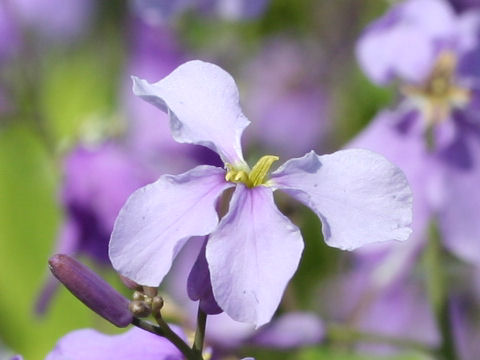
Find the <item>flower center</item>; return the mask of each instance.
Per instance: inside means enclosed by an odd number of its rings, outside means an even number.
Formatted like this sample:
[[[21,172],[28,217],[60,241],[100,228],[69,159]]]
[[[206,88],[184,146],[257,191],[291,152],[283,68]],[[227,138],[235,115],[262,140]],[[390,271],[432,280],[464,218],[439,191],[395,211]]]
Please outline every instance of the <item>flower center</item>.
[[[403,87],[404,94],[410,97],[418,103],[429,127],[448,118],[453,108],[459,108],[467,105],[470,100],[470,91],[458,85],[455,81],[455,74],[457,67],[457,58],[453,52],[445,51],[439,55],[435,64],[430,74],[422,85],[408,85]]]
[[[236,168],[229,164],[226,165],[228,170],[225,177],[226,181],[237,183],[242,183],[251,188],[262,185],[266,185],[267,181],[267,176],[270,169],[272,165],[275,161],[279,160],[279,157],[271,155],[267,155],[262,157],[261,157],[251,170],[243,168]]]

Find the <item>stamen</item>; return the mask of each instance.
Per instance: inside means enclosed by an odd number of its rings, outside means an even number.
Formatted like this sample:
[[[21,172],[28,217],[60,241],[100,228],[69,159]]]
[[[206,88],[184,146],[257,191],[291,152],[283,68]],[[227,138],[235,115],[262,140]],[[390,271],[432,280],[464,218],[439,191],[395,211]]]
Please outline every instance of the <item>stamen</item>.
[[[271,155],[266,155],[259,159],[251,171],[243,169],[236,169],[231,165],[227,163],[227,173],[225,177],[226,181],[237,183],[242,183],[251,188],[265,184],[268,173],[272,165],[275,161],[279,160],[279,157]]]
[[[448,118],[453,108],[465,106],[470,100],[470,91],[460,86],[455,83],[455,74],[457,66],[457,57],[452,51],[445,51],[440,54],[430,74],[422,85],[418,86],[414,86],[408,85],[403,87],[402,90],[406,95],[418,101],[427,123],[427,127],[433,126],[437,122],[443,121]]]
[[[249,183],[249,177],[247,172],[243,170],[240,170],[232,169],[227,172],[226,176],[226,180],[231,182],[235,182],[236,183],[241,182],[246,184]]]

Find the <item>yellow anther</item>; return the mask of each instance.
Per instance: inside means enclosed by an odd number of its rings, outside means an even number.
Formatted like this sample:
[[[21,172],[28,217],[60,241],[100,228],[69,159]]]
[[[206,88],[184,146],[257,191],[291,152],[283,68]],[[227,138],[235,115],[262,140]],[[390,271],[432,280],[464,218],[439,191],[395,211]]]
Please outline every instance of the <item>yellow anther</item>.
[[[248,185],[249,179],[248,174],[246,171],[242,170],[231,169],[230,171],[229,169],[225,177],[227,181],[238,183],[239,181]]]
[[[280,159],[276,156],[270,155],[266,155],[259,159],[251,171],[243,169],[237,169],[227,163],[227,168],[228,170],[225,177],[226,181],[238,183],[242,183],[249,187],[253,187],[265,184],[267,180],[267,176],[270,169],[273,163]]]

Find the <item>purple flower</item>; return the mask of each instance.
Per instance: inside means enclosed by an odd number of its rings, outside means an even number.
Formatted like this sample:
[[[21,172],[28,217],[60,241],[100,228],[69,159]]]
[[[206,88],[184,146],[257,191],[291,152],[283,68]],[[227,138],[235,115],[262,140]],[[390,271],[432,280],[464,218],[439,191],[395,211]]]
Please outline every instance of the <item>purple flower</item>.
[[[462,12],[472,8],[479,7],[480,7],[480,1],[478,0],[450,0],[450,2],[455,9],[460,12]]]
[[[121,207],[128,197],[130,193],[151,181],[153,176],[135,159],[126,154],[122,147],[110,142],[93,149],[78,145],[66,158],[64,162],[64,182],[60,197],[66,213],[66,218],[59,231],[55,252],[62,253],[74,256],[82,254],[86,254],[102,265],[109,264],[108,251],[108,243],[115,219]],[[49,278],[36,304],[36,312],[41,314],[45,311],[57,286],[55,279]]]
[[[442,0],[408,0],[395,5],[382,17],[373,23],[365,30],[358,43],[357,50],[357,56],[360,64],[365,72],[375,83],[384,84],[392,80],[396,77],[409,81],[422,81],[428,74],[442,49],[451,48],[462,50],[468,46],[462,35],[463,23],[468,18],[457,18],[448,4]]]
[[[20,38],[19,30],[14,19],[10,6],[7,3],[3,2],[0,5],[0,34],[2,34],[0,37],[0,63],[5,59],[13,55],[19,46]]]
[[[353,141],[351,146],[366,148],[381,153],[405,171],[416,199],[414,206],[414,236],[423,238],[429,221],[434,214],[438,217],[445,245],[454,253],[465,260],[480,263],[480,227],[475,215],[479,211],[480,195],[475,186],[480,179],[480,128],[478,120],[480,75],[477,64],[480,60],[480,49],[478,39],[480,28],[480,14],[473,12],[456,15],[446,2],[439,0],[410,0],[394,6],[387,14],[368,27],[358,44],[358,54],[361,65],[374,82],[383,84],[397,77],[403,82],[402,91],[405,97],[398,110],[381,112],[368,128]]]
[[[139,161],[127,155],[121,147],[112,143],[105,143],[97,148],[77,147],[66,157],[64,167],[65,175],[61,198],[67,212],[67,216],[59,245],[59,252],[70,254],[85,253],[101,263],[108,263],[108,258],[107,250],[110,232],[120,209],[130,193],[144,185],[151,180],[152,175],[142,165]]]
[[[226,167],[199,166],[179,176],[163,175],[158,181],[135,192],[120,211],[111,238],[109,252],[113,266],[121,274],[142,285],[158,286],[170,268],[174,258],[191,236],[207,236],[206,255],[214,297],[220,308],[237,321],[254,323],[259,326],[269,321],[280,301],[285,286],[297,268],[304,247],[299,229],[280,213],[273,201],[273,190],[282,189],[312,208],[322,220],[325,239],[330,246],[352,250],[367,243],[394,239],[405,240],[410,235],[411,211],[411,193],[403,174],[381,156],[364,150],[346,150],[329,155],[319,156],[312,152],[301,158],[289,160],[268,178],[269,168],[278,157],[265,155],[251,170],[243,159],[240,143],[241,134],[249,122],[238,106],[238,89],[230,75],[215,65],[194,60],[181,66],[164,79],[152,85],[138,78],[134,78],[134,93],[169,113],[172,135],[177,142],[199,144],[218,152]],[[229,210],[219,223],[215,204],[225,189],[235,187]]]
[[[91,0],[27,0],[14,0],[11,7],[15,14],[19,18],[23,25],[50,39],[63,40],[68,40],[78,35],[87,28],[87,24],[91,21],[94,8],[95,2]]]
[[[115,335],[106,335],[92,329],[85,329],[73,331],[60,339],[53,350],[47,355],[46,360],[61,360],[65,359],[74,360],[129,360],[133,359],[152,360],[180,360],[184,358],[178,349],[165,338],[156,335],[137,328],[133,328],[123,334]],[[180,329],[173,327],[176,333],[184,337]]]
[[[180,14],[190,7],[192,4],[192,0],[177,0],[169,1],[147,0],[131,0],[131,7],[147,24],[157,25],[163,23],[167,20]]]
[[[264,13],[270,1],[268,0],[200,0],[198,6],[199,10],[207,13],[216,15],[227,20],[237,20],[254,18],[259,16]]]

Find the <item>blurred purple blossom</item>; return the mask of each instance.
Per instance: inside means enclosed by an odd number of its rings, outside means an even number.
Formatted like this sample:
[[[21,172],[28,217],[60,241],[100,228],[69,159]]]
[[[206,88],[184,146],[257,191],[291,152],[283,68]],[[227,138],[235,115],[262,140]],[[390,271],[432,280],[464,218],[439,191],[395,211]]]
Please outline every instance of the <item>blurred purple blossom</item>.
[[[79,146],[72,151],[66,158],[64,162],[64,182],[61,194],[61,200],[67,212],[66,218],[57,249],[60,252],[68,254],[87,254],[100,263],[109,263],[107,251],[110,234],[119,211],[125,201],[132,192],[152,180],[153,174],[143,166],[139,160],[129,155],[122,147],[111,142],[107,142],[95,148]]]
[[[266,9],[270,1],[271,0],[200,0],[198,7],[200,11],[218,16],[221,18],[228,20],[237,20],[254,18],[260,16]]]
[[[20,24],[30,30],[45,37],[50,40],[70,40],[88,29],[88,25],[91,23],[94,16],[95,2],[92,0],[17,0],[7,2],[15,17],[20,20]]]
[[[383,85],[398,79],[403,97],[397,108],[380,112],[363,132],[347,146],[366,148],[380,153],[404,170],[414,193],[414,214],[412,240],[404,244],[366,247],[356,254],[353,272],[362,278],[361,287],[352,292],[368,303],[357,316],[357,325],[372,331],[397,335],[435,345],[440,341],[431,310],[415,275],[415,265],[429,238],[429,223],[436,218],[444,245],[461,259],[478,264],[480,260],[480,226],[475,216],[480,210],[480,194],[475,186],[480,180],[480,130],[478,112],[479,107],[478,96],[480,81],[478,66],[480,59],[478,36],[480,29],[480,12],[455,13],[448,2],[440,0],[408,0],[394,5],[385,15],[367,27],[358,43],[357,54],[361,66],[373,82]],[[398,319],[387,314],[392,307],[399,309],[408,308],[413,317],[408,316]],[[419,332],[419,323],[428,326]],[[352,287],[346,282],[350,295]]]
[[[155,25],[163,24],[171,18],[177,16],[192,6],[192,0],[131,0],[130,4],[134,12],[140,16],[146,24]]]
[[[234,20],[247,19],[257,17],[264,12],[269,2],[269,0],[172,0],[132,0],[131,5],[134,11],[142,17],[146,23],[156,25],[164,23],[173,18],[177,17],[186,11],[192,10],[205,14],[213,15],[228,20]]]
[[[449,0],[452,5],[457,11],[461,12],[466,11],[472,8],[479,7],[480,7],[480,1],[478,0]]]
[[[373,334],[418,342],[430,347],[435,347],[439,345],[441,340],[440,335],[434,315],[426,293],[426,287],[420,280],[409,273],[403,272],[401,276],[381,287],[371,279],[378,279],[379,261],[373,257],[364,256],[359,258],[363,263],[355,265],[350,272],[329,280],[324,302],[328,316],[353,328],[369,334]],[[400,350],[391,344],[375,343],[358,341],[357,347],[365,352],[379,354],[388,354]]]
[[[414,237],[424,237],[427,225],[432,216],[436,216],[447,248],[466,261],[480,263],[480,224],[474,216],[479,211],[480,195],[475,186],[480,180],[480,126],[478,120],[480,80],[478,65],[480,58],[478,36],[480,29],[480,13],[474,12],[456,15],[446,2],[439,0],[410,0],[394,6],[384,17],[369,26],[359,42],[358,51],[360,62],[369,76],[378,83],[388,82],[397,76],[404,82],[403,91],[405,98],[395,111],[382,111],[372,122],[349,146],[369,149],[381,153],[405,171],[414,192]],[[385,51],[386,43],[390,52]]]
[[[20,38],[19,30],[12,14],[9,4],[5,2],[0,2],[0,7],[0,63],[14,54],[18,47],[19,46]]]
[[[278,157],[265,155],[251,170],[243,159],[240,138],[249,121],[241,112],[237,87],[230,75],[215,65],[194,60],[182,65],[164,79],[153,85],[134,77],[134,93],[169,113],[172,135],[177,142],[199,144],[218,152],[226,167],[200,166],[178,176],[164,175],[158,181],[135,192],[123,207],[116,222],[110,243],[109,254],[113,265],[121,274],[142,285],[158,286],[168,272],[175,257],[190,237],[210,235],[206,247],[206,255],[214,297],[220,308],[237,321],[252,323],[259,326],[268,322],[279,304],[285,287],[297,268],[303,248],[302,238],[299,229],[280,213],[273,200],[273,190],[283,189],[313,209],[322,220],[325,240],[330,246],[351,250],[371,242],[393,240],[406,240],[410,234],[411,204],[410,190],[403,174],[382,157],[368,151],[358,150],[346,150],[329,155],[319,156],[312,151],[303,157],[288,161],[267,179],[269,168]],[[223,190],[235,187],[229,210],[219,223],[215,206]],[[389,215],[379,217],[378,212]]]
[[[246,87],[245,109],[256,120],[246,131],[247,146],[261,146],[263,150],[267,148],[282,157],[300,156],[313,149],[320,150],[323,146],[329,130],[327,101],[326,94],[320,86],[320,66],[314,53],[314,46],[302,46],[295,42],[280,38],[271,41],[253,61],[243,70]]]
[[[46,360],[63,360],[68,358],[70,360],[125,360],[137,359],[148,360],[183,360],[183,355],[167,339],[134,327],[126,332],[118,335],[110,335],[104,334],[92,329],[82,329],[71,332],[60,339],[53,350],[47,355]],[[175,332],[184,338],[183,332],[177,327],[172,326]]]
[[[283,314],[275,318],[268,324],[255,330],[254,326],[234,321],[224,313],[216,315],[210,316],[208,320],[207,341],[212,347],[212,359],[221,359],[243,346],[251,346],[281,350],[293,349],[306,346],[318,345],[323,341],[325,332],[323,323],[319,317],[311,313],[303,312],[292,312]]]
[[[394,5],[385,15],[368,26],[358,41],[357,50],[357,55],[360,65],[371,80],[379,84],[385,84],[397,78],[408,83],[422,82],[430,73],[439,55],[443,52],[448,51],[454,53],[459,60],[477,45],[477,38],[478,14],[473,13],[460,15],[456,15],[448,2],[441,0],[408,0]]]
[[[291,312],[280,316],[270,323],[258,330],[251,338],[248,342],[260,346],[281,349],[288,349],[319,344],[323,339],[325,335],[325,329],[321,320],[315,315],[311,313],[297,312]]]

